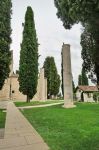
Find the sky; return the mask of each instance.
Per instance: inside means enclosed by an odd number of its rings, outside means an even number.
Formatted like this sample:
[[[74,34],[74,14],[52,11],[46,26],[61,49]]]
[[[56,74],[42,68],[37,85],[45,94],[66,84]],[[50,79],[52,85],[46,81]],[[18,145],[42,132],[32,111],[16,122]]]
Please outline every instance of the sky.
[[[17,71],[19,67],[20,51],[20,45],[22,41],[22,34],[23,30],[22,23],[24,23],[24,19],[27,7],[27,6],[31,6],[34,12],[34,16],[36,29],[39,45],[40,43],[39,50],[39,55],[41,55],[39,59],[39,68],[43,67],[43,65],[44,61],[47,56],[53,56],[55,59],[56,64],[58,71],[58,72],[61,76],[61,51],[63,43],[72,45],[71,46],[71,57],[72,69],[73,79],[76,85],[77,85],[78,80],[78,76],[81,72],[82,64],[81,54],[80,37],[82,30],[82,28],[80,24],[77,24],[73,26],[71,30],[67,30],[63,28],[62,22],[58,19],[56,14],[57,10],[55,6],[54,5],[54,0],[12,0],[12,6],[13,4],[12,11],[13,12],[12,17],[11,23],[12,29],[12,39],[11,50],[13,50],[14,60],[14,72],[16,69]]]

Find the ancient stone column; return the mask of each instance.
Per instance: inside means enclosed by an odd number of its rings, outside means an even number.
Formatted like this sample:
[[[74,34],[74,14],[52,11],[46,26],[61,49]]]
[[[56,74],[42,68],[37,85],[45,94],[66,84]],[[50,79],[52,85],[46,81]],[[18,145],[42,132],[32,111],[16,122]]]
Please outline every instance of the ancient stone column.
[[[62,59],[63,73],[63,81],[64,95],[64,107],[67,108],[71,108],[76,106],[73,104],[73,92],[72,83],[72,79],[71,64],[71,60],[70,49],[70,45],[68,44],[63,44],[62,49]]]
[[[11,51],[11,63],[9,69],[10,67],[10,71],[9,75],[10,77],[13,73],[13,51]]]
[[[40,78],[38,79],[40,79],[39,83],[40,81],[39,86],[39,96],[41,101],[46,101],[47,99],[47,80],[44,76],[44,68],[41,68],[40,71]]]

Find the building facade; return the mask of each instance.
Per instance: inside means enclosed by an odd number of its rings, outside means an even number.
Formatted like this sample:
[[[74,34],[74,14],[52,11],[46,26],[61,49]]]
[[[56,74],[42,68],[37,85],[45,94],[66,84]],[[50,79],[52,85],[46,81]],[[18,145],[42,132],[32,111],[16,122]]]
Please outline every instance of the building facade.
[[[11,51],[12,56],[10,57],[12,57],[12,61],[10,67],[10,71],[9,78],[5,80],[4,86],[3,87],[1,91],[0,92],[0,100],[6,100],[21,101],[26,101],[26,95],[24,95],[19,91],[19,87],[18,74],[14,74],[13,71],[13,51]],[[32,100],[45,101],[47,100],[47,80],[44,76],[44,68],[41,68],[40,71],[38,78],[38,81],[37,92],[34,96]]]
[[[76,89],[76,98],[78,101],[87,102],[95,102],[93,98],[94,92],[99,92],[97,86],[78,86]]]

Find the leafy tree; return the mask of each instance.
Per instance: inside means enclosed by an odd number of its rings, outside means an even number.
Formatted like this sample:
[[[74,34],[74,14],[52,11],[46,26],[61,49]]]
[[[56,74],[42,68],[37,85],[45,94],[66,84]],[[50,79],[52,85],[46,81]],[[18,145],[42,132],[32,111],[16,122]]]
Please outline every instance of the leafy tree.
[[[93,99],[97,102],[99,102],[99,92],[94,92],[93,95]]]
[[[99,25],[99,21],[98,23],[99,17],[99,1],[97,0],[93,1],[95,0],[87,1],[89,0],[80,1],[82,0],[54,0],[55,4],[56,7],[58,11],[57,12],[57,16],[62,20],[63,24],[66,29],[70,29],[75,23],[81,22],[83,24],[91,22],[95,23],[94,22],[98,25]],[[97,21],[96,19],[97,17]]]
[[[99,34],[99,28],[95,27],[92,27],[92,25],[87,25],[86,23],[85,28],[81,36],[82,53],[83,64],[83,68],[84,68],[86,72],[90,72],[89,78],[90,77],[92,81],[96,83],[96,81],[98,85],[99,83],[98,84],[99,80],[99,51],[98,53],[99,45],[99,41],[97,41]],[[96,77],[93,75],[96,74]],[[96,34],[97,32],[97,36]]]
[[[82,69],[82,85],[88,85],[88,79],[84,69]]]
[[[20,86],[19,88],[20,92],[21,92],[25,95],[27,95],[27,102],[30,102],[30,99],[32,99],[36,92],[37,87],[38,73],[38,42],[36,32],[34,18],[34,16],[32,8],[30,6],[26,8],[28,9],[27,10],[25,16],[25,21],[23,33],[23,38],[21,46],[20,56],[20,60],[19,75],[19,82]]]
[[[99,1],[97,0],[90,0],[92,1],[84,0],[85,1],[77,0],[54,0],[55,4],[56,8],[57,6],[58,13],[57,11],[57,16],[62,20],[63,24],[66,29],[70,29],[75,23],[81,22],[84,28],[84,31],[81,38],[82,52],[82,57],[84,61],[83,66],[85,67],[86,71],[90,71],[91,75],[91,78],[94,79],[94,74],[96,75],[96,79],[98,86],[99,84]],[[91,45],[89,44],[90,42],[91,44]],[[85,40],[85,44],[84,42]],[[90,48],[91,46],[91,50]]]
[[[78,81],[78,85],[89,85],[88,80],[86,73],[84,69],[83,68],[80,76],[79,74]]]
[[[63,55],[61,55],[62,62],[61,63],[61,74],[62,80],[61,87],[63,96],[64,98],[64,92],[63,79]]]
[[[79,75],[78,78],[78,85],[82,85],[82,75]]]
[[[47,57],[45,60],[43,67],[44,67],[45,72],[45,76],[47,79],[47,94],[50,99],[52,95],[56,96],[59,92],[60,84],[60,77],[57,72],[56,63],[55,65],[54,57]]]
[[[2,89],[5,79],[9,76],[10,68],[9,68],[11,60],[11,54],[10,49],[11,39],[10,34],[11,36],[11,11],[12,5],[11,0],[1,0],[0,3],[0,90]]]

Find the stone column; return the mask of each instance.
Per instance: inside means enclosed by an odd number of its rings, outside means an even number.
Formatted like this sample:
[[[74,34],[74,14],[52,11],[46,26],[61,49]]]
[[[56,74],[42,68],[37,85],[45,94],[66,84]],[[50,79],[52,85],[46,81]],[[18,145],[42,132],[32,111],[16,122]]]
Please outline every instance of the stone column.
[[[41,68],[40,71],[40,79],[39,77],[40,81],[40,85],[39,83],[40,89],[39,87],[40,92],[39,90],[39,96],[41,101],[46,101],[47,99],[47,79],[45,79],[44,74],[44,68]]]
[[[11,63],[9,69],[10,67],[10,71],[9,75],[10,77],[13,73],[13,51],[11,51]]]
[[[70,45],[68,44],[63,44],[62,49],[62,56],[63,70],[63,81],[64,95],[64,107],[67,108],[71,108],[76,106],[73,104],[73,92],[72,83],[72,79],[71,64],[71,60],[70,49]]]

